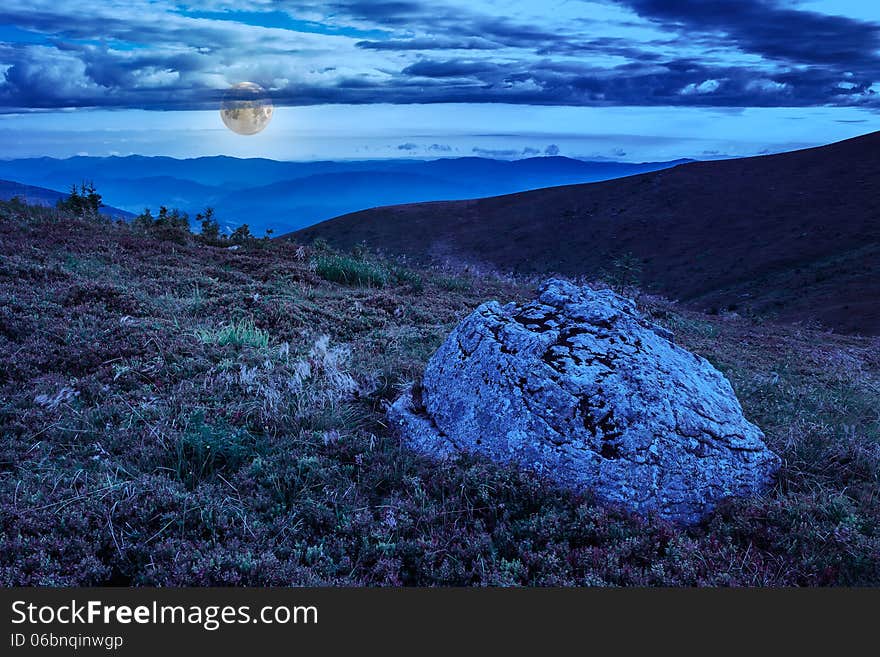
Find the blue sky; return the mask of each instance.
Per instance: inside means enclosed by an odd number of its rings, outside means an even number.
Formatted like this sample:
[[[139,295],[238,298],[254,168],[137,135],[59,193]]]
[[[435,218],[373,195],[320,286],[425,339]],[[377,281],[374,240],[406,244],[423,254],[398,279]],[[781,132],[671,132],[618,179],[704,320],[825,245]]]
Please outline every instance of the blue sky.
[[[289,2],[278,0],[215,0],[184,2],[165,0],[3,0],[0,19],[0,157],[141,154],[183,157],[218,154],[296,159],[487,155],[508,158],[557,153],[577,157],[637,160],[759,154],[833,141],[880,129],[880,8],[874,0],[457,0],[350,0]],[[271,125],[256,137],[241,137],[224,129],[217,112],[218,101],[229,85],[248,80],[266,87],[278,109]]]

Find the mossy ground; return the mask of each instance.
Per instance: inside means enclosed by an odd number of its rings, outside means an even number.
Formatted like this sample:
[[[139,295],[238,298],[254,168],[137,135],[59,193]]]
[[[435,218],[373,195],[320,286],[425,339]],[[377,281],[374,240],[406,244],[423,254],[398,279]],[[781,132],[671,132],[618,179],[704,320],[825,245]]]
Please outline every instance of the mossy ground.
[[[531,296],[531,282],[406,267],[362,254],[337,254],[285,241],[253,241],[233,251],[188,238],[168,240],[120,225],[94,223],[9,203],[0,207],[0,584],[9,585],[771,585],[880,584],[880,353],[876,339],[847,337],[748,318],[699,315],[659,299],[641,298],[643,307],[676,333],[678,343],[707,357],[730,378],[748,417],[766,431],[768,444],[785,459],[776,488],[760,499],[730,501],[697,527],[687,528],[597,505],[589,497],[562,493],[532,474],[469,457],[439,465],[404,449],[385,424],[384,407],[404,383],[415,379],[451,327],[485,299],[516,300]]]

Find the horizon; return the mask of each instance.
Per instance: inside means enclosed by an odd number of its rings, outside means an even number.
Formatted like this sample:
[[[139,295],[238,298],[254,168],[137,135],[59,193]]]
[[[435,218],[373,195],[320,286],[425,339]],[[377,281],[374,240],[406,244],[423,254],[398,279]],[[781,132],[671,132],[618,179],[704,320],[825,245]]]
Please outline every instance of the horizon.
[[[513,163],[534,160],[558,159],[600,164],[637,164],[705,162],[714,160],[739,159],[776,155],[822,147],[871,135],[880,132],[878,129],[831,141],[810,145],[797,145],[787,149],[773,150],[766,149],[761,152],[749,155],[730,155],[718,153],[701,157],[678,157],[662,160],[641,160],[612,158],[597,156],[591,158],[565,155],[558,153],[546,153],[534,155],[522,155],[518,157],[494,157],[487,155],[439,155],[431,157],[409,156],[368,158],[360,157],[325,159],[285,159],[260,156],[240,156],[224,154],[185,156],[131,153],[126,154],[96,155],[81,153],[65,156],[53,156],[5,157],[0,154],[0,161],[9,162],[21,160],[37,160],[44,159],[63,161],[81,158],[86,159],[167,159],[181,162],[198,160],[221,159],[266,161],[295,164],[348,163],[385,163],[400,162],[423,163],[427,162],[467,160],[478,160]]]
[[[37,157],[15,158],[0,157],[0,161],[11,162],[15,161],[48,159],[58,161],[65,161],[79,158],[86,159],[168,159],[181,162],[197,160],[214,159],[231,159],[241,161],[254,160],[297,164],[344,163],[373,163],[410,162],[415,163],[463,160],[478,160],[513,163],[534,160],[561,159],[592,163],[646,164],[654,162],[639,162],[598,158],[591,160],[561,155],[544,155],[526,156],[512,159],[498,158],[474,155],[423,157],[369,158],[342,158],[329,160],[289,160],[261,157],[240,157],[228,155],[213,155],[189,157],[179,157],[163,155],[144,155],[132,153],[125,155],[113,155],[103,156],[79,154],[63,157],[41,156]],[[677,158],[663,162],[676,162],[699,161],[690,158]]]

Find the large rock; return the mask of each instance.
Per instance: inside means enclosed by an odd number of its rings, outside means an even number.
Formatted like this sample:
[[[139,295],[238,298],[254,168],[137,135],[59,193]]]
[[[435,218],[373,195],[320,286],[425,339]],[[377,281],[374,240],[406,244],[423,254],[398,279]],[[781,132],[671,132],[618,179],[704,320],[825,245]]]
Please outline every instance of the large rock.
[[[422,383],[393,403],[388,415],[410,446],[434,456],[451,456],[464,451],[480,453],[498,461],[517,463],[548,475],[556,483],[574,490],[591,489],[600,500],[623,505],[635,511],[689,523],[698,521],[724,497],[755,495],[769,486],[780,461],[764,444],[762,431],[746,420],[728,380],[704,359],[674,344],[670,332],[646,321],[631,301],[608,290],[597,291],[555,279],[543,284],[536,301],[524,305],[487,302],[475,310],[449,336],[427,365]]]

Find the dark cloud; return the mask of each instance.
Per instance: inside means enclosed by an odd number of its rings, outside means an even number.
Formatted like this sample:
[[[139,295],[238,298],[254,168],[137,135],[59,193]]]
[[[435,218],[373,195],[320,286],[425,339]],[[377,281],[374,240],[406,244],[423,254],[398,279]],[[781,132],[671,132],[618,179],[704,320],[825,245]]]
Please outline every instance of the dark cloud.
[[[847,69],[877,71],[880,45],[880,25],[849,18],[796,9],[771,0],[629,0],[619,0],[643,17],[662,22],[672,29],[682,29],[714,34],[748,52],[801,64],[830,65]]]
[[[382,51],[437,51],[460,50],[497,50],[503,46],[482,37],[464,37],[460,38],[450,37],[419,37],[408,39],[392,39],[381,41],[361,41],[356,44],[358,48]]]
[[[435,61],[429,60],[423,60],[403,69],[402,74],[406,76],[441,78],[465,77],[498,71],[499,67],[491,62],[460,60]]]
[[[267,29],[230,20],[195,20],[177,12],[148,11],[142,0],[132,0],[130,9],[100,6],[90,13],[84,0],[53,4],[45,0],[8,0],[0,11],[0,22],[47,36],[45,43],[0,43],[0,108],[121,107],[167,109],[216,107],[226,83],[249,79],[263,85],[278,104],[495,102],[544,105],[667,105],[741,107],[844,105],[880,108],[880,28],[876,24],[802,10],[770,0],[616,0],[669,37],[638,42],[613,35],[618,26],[579,22],[528,21],[490,14],[488,9],[453,7],[441,2],[342,0],[330,3],[258,3],[251,7],[323,15],[334,30],[351,24],[360,37],[343,40],[337,36]],[[742,53],[761,56],[751,65],[742,64]],[[232,5],[215,0],[219,10]]]
[[[393,26],[404,26],[424,16],[426,12],[426,5],[419,2],[371,0],[346,0],[329,3],[331,12],[340,13],[363,19],[369,20],[378,24]]]

